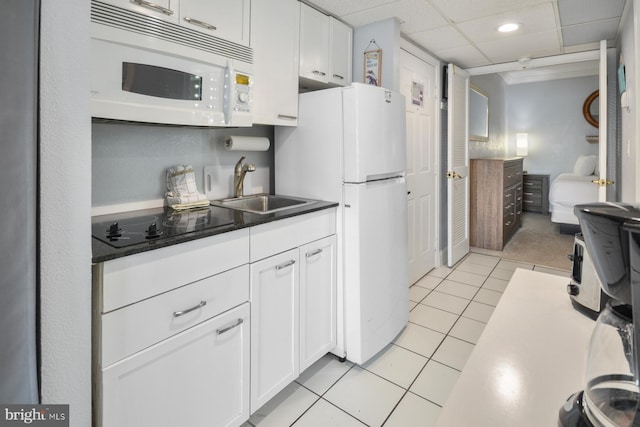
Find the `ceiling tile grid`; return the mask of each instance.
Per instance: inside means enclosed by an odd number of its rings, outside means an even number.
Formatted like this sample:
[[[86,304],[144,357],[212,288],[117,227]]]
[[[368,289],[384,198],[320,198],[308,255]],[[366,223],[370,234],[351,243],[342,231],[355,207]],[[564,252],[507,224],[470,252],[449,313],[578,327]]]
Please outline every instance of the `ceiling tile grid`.
[[[451,62],[465,68],[512,62],[524,57],[535,58],[597,49],[599,40],[609,40],[612,46],[619,32],[622,16],[631,0],[348,0],[302,0],[340,19],[355,28],[395,17],[400,23],[401,33],[435,56],[446,62]],[[496,28],[507,21],[514,21],[523,25],[514,33],[500,34]]]

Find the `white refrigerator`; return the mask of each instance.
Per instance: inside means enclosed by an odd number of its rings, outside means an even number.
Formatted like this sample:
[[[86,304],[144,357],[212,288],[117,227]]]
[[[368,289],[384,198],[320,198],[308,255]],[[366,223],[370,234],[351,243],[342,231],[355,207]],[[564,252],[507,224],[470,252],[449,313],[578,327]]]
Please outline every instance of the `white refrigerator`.
[[[406,325],[409,316],[408,273],[407,194],[405,181],[406,149],[405,101],[403,95],[378,87],[355,83],[348,87],[323,90],[301,94],[299,98],[298,126],[294,128],[275,127],[275,188],[277,194],[306,197],[338,202],[338,286],[337,299],[338,317],[337,346],[332,352],[357,364],[363,364],[390,343]]]

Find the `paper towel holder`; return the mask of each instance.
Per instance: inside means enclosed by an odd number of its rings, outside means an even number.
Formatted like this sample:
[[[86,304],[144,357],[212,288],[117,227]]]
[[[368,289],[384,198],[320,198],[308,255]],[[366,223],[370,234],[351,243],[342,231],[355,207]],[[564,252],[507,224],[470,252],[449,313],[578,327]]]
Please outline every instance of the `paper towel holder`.
[[[241,136],[227,135],[224,139],[224,145],[226,150],[231,151],[268,151],[270,147],[270,142],[267,137]]]

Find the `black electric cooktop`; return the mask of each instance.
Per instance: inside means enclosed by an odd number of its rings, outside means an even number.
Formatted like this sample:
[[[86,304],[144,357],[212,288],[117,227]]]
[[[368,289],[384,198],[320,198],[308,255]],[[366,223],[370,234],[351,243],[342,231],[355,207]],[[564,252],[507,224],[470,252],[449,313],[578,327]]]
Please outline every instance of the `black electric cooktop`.
[[[234,223],[232,214],[225,209],[210,207],[205,207],[181,211],[177,211],[170,208],[158,208],[118,214],[103,215],[92,219],[92,236],[97,239],[116,248],[121,248],[142,243],[160,240],[185,234],[229,225]]]

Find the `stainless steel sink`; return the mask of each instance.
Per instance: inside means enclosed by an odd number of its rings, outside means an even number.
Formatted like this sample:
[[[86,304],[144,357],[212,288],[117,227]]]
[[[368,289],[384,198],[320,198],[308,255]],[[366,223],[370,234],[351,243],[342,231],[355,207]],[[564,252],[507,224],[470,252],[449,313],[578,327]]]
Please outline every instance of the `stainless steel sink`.
[[[266,214],[299,207],[314,203],[316,201],[286,196],[258,194],[260,195],[253,195],[212,201],[211,205],[259,214]]]

